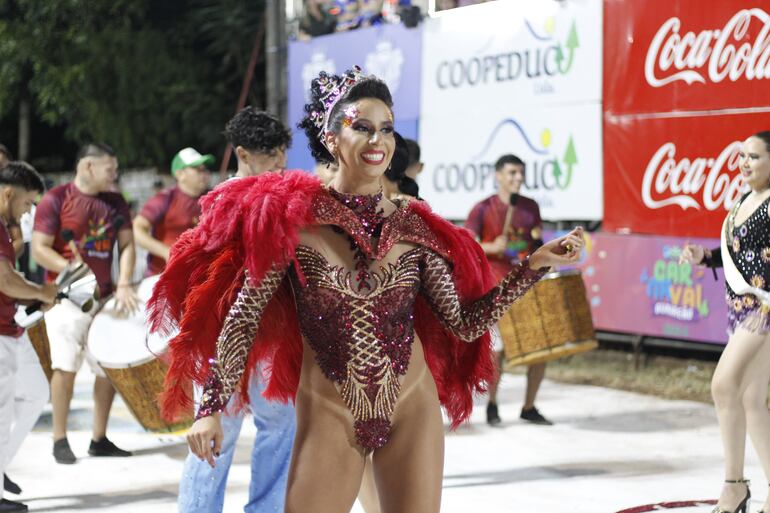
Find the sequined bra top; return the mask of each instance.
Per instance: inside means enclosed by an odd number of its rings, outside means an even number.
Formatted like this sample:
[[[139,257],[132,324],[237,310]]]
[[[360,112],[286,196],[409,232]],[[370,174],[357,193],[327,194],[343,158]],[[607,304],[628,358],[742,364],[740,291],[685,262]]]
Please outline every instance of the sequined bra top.
[[[329,262],[321,252],[303,244],[296,248],[297,265],[288,273],[295,296],[301,334],[315,353],[316,361],[325,376],[336,384],[343,400],[354,418],[356,439],[367,450],[377,449],[387,443],[391,419],[400,391],[400,378],[407,373],[414,339],[414,304],[419,293],[423,296],[439,320],[451,333],[468,342],[475,340],[500,318],[514,300],[524,294],[544,273],[530,269],[526,263],[517,265],[499,285],[474,302],[462,305],[452,279],[450,263],[435,250],[440,246],[420,216],[404,205],[385,219],[376,209],[379,197],[345,196],[333,192],[320,196],[313,208],[318,225],[329,225],[348,239],[353,258],[352,267]],[[217,344],[217,359],[212,365],[213,371],[205,387],[198,418],[222,411],[245,370],[248,353],[265,306],[286,275],[287,269],[274,269],[258,284],[245,282],[227,317]],[[402,250],[394,259],[391,253],[397,243]]]

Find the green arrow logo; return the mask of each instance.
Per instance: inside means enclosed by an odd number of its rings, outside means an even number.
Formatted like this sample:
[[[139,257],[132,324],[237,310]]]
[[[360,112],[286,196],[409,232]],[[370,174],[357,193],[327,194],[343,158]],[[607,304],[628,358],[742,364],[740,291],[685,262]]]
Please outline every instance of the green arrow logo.
[[[565,45],[568,51],[568,54],[566,60],[566,64],[564,64],[565,59],[564,52],[562,49],[561,44],[557,46],[557,52],[556,59],[558,68],[561,74],[565,74],[570,70],[574,62],[574,57],[575,51],[579,46],[579,41],[576,26],[574,18],[573,20],[567,38]]]
[[[554,175],[556,179],[556,182],[560,189],[564,190],[569,186],[573,172],[573,168],[578,161],[572,135],[570,135],[566,149],[563,157],[563,161],[565,168],[563,172],[558,162],[558,159],[554,159]]]

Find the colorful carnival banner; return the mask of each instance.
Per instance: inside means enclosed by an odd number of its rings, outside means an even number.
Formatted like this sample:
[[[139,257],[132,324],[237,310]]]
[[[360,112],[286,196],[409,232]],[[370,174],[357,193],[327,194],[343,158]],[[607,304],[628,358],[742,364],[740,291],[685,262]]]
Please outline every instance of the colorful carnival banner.
[[[296,129],[296,125],[304,115],[303,108],[308,98],[311,80],[322,71],[340,74],[354,65],[360,65],[365,73],[375,75],[386,81],[393,96],[396,128],[404,137],[416,139],[419,114],[419,100],[421,69],[421,51],[422,39],[420,27],[411,29],[395,24],[378,26],[314,38],[308,41],[294,41],[289,44],[288,71],[288,111],[289,121],[294,132],[294,141],[288,155],[288,166],[294,168],[313,169],[315,164],[307,148],[307,140],[304,134]]]
[[[739,197],[745,186],[739,172],[741,141],[756,132],[770,128],[769,115],[762,112],[681,117],[635,118],[617,118],[605,117],[604,132],[605,141],[604,164],[606,168],[604,186],[605,215],[603,226],[604,230],[682,236],[716,237],[727,212]]]
[[[438,18],[426,20],[424,30],[420,133],[425,169],[420,178],[421,193],[440,214],[452,219],[464,219],[474,203],[495,192],[494,163],[500,155],[514,152],[528,164],[524,192],[538,201],[545,220],[602,218],[601,99],[601,2],[568,2],[532,0],[519,2],[492,2],[447,12]]]
[[[612,114],[747,108],[770,105],[770,7],[767,1],[760,0],[707,2],[700,0],[661,0],[643,1],[605,1],[604,47],[605,109]]]
[[[716,271],[719,279],[715,280],[711,269],[677,262],[686,239],[681,238],[591,233],[587,235],[586,255],[578,268],[582,270],[595,327],[601,330],[723,344],[727,341],[726,322],[725,284],[721,270]],[[694,243],[710,248],[718,247],[718,239],[689,239]]]

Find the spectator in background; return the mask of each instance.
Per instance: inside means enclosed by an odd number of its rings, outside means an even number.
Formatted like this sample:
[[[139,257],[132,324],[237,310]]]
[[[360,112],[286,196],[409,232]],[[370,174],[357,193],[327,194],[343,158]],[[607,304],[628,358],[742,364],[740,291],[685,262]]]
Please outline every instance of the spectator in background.
[[[170,248],[182,233],[196,225],[201,213],[198,199],[209,188],[210,176],[207,166],[214,165],[215,159],[213,155],[202,155],[194,148],[185,148],[177,153],[172,161],[171,172],[177,182],[176,186],[161,191],[148,200],[134,221],[134,237],[138,245],[149,252],[147,275],[152,276],[162,272],[168,259]]]
[[[410,164],[410,151],[406,141],[400,134],[394,132],[396,144],[389,168],[384,173],[382,182],[384,195],[392,201],[401,200],[419,199],[419,190],[416,181],[407,175],[406,172]]]
[[[422,172],[424,165],[421,161],[421,150],[419,145],[415,140],[409,139],[404,139],[408,152],[409,163],[405,173],[407,176],[416,181],[419,174]]]
[[[334,0],[335,6],[331,9],[332,14],[336,14],[337,18],[337,32],[352,30],[357,28],[379,24],[383,22],[383,0]]]
[[[325,0],[305,0],[305,11],[300,21],[299,29],[300,33],[300,39],[307,39],[332,33],[335,31],[337,24],[337,18],[330,12]]]

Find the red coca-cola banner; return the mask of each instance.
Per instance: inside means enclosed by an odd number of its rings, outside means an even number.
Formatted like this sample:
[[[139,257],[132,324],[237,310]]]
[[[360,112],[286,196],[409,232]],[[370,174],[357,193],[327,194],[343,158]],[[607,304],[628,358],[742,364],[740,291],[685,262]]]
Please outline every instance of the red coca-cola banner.
[[[740,195],[745,186],[739,172],[739,151],[743,140],[757,132],[770,129],[770,115],[763,113],[683,117],[634,118],[605,116],[604,131],[604,199],[605,205],[604,230],[677,236],[718,237],[720,227],[727,212]]]
[[[605,4],[604,31],[604,94],[606,111],[615,114],[665,112],[676,110],[706,110],[770,106],[770,3],[766,0],[735,0],[723,1],[683,0],[626,1],[608,0]]]

